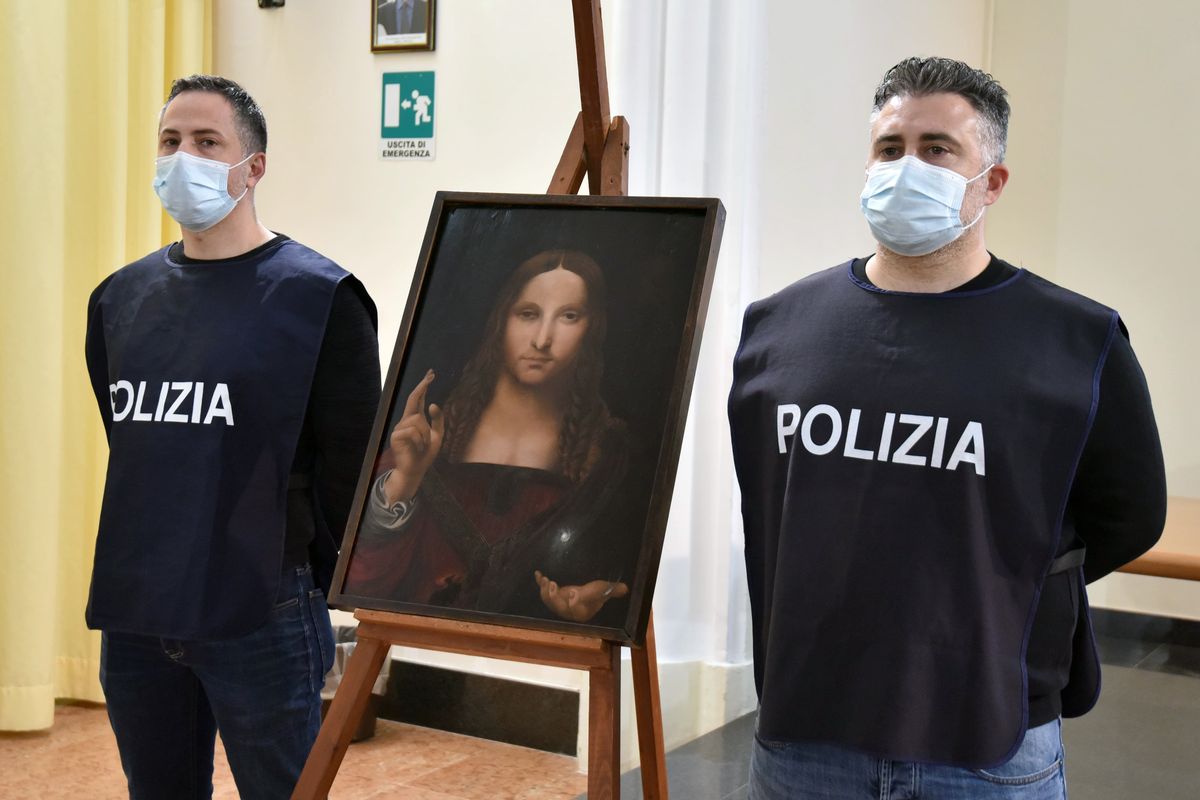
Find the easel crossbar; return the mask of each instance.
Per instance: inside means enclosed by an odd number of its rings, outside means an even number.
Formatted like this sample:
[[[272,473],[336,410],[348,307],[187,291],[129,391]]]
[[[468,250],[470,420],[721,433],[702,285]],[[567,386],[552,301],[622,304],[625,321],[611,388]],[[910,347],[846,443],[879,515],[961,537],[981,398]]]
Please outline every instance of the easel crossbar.
[[[610,664],[612,643],[597,637],[561,634],[427,617],[422,617],[364,610],[358,610],[355,615],[359,620],[358,639],[377,639],[391,643],[428,649],[560,667],[583,669],[604,668]]]

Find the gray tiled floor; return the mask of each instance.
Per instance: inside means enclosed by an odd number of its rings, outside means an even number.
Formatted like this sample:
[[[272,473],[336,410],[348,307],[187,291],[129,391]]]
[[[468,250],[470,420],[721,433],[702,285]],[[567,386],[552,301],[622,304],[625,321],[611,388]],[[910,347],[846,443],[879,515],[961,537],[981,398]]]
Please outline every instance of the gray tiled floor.
[[[1134,639],[1128,639],[1100,634],[1096,638],[1102,664],[1109,665],[1134,667],[1153,651],[1161,645],[1156,642],[1150,642]]]
[[[1176,644],[1160,645],[1135,665],[1140,669],[1150,669],[1171,674],[1195,677],[1200,677],[1200,647],[1195,647]]]
[[[749,768],[750,745],[754,728],[754,714],[749,714],[666,754],[670,797],[682,800],[747,800],[746,785]],[[624,800],[635,800],[642,798],[640,769],[622,775],[620,797]]]
[[[1064,721],[1064,743],[1066,747],[1068,784],[1072,797],[1086,800],[1195,800],[1200,794],[1200,677],[1105,665],[1103,692],[1096,708],[1085,717]]]
[[[1104,688],[1096,708],[1084,718],[1064,721],[1068,784],[1072,800],[1195,800],[1200,794],[1200,647],[1104,637],[1100,647],[1104,664]],[[667,754],[670,796],[687,800],[745,800],[753,715],[748,715]],[[621,798],[642,798],[639,771],[622,776]]]

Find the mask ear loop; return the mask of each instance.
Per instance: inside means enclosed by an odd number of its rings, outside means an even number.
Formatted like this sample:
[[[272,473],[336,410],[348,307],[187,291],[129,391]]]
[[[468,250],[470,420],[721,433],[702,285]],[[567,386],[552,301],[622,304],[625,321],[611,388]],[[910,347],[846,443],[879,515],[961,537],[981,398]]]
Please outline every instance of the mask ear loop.
[[[235,164],[229,166],[229,171],[230,171],[244,164],[256,155],[258,153],[252,153],[241,161]],[[244,188],[243,192],[234,201],[234,205],[240,202],[245,197],[248,192],[248,183]]]
[[[968,185],[982,177],[990,171],[996,164],[992,163],[978,174],[974,177],[965,181]]]
[[[963,232],[975,225],[983,216],[986,209],[986,205],[983,209],[982,207],[976,217],[969,223],[962,227]],[[983,171],[973,178],[966,181],[967,185],[979,179],[989,172],[997,164],[993,163],[986,167]]]
[[[986,207],[981,209],[975,218],[969,223],[961,227],[963,232],[964,232],[973,226],[982,219],[983,216],[986,209]]]

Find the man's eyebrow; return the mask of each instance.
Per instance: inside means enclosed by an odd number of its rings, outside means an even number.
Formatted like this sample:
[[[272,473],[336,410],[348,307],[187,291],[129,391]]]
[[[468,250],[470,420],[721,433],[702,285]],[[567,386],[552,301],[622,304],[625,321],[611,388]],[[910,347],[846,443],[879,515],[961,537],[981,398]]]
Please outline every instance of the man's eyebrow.
[[[923,142],[938,141],[943,141],[956,144],[960,141],[951,134],[943,132],[931,132],[922,134],[918,139]]]
[[[942,132],[930,132],[919,135],[919,141],[924,142],[946,142],[958,144],[960,140],[948,133]],[[886,143],[903,143],[904,138],[901,134],[895,133],[880,135],[874,141],[876,145]]]
[[[205,129],[196,129],[189,132],[191,136],[204,135],[209,135],[224,136],[221,131],[214,129]],[[173,128],[165,127],[160,130],[160,135],[168,133],[180,135],[179,131]]]

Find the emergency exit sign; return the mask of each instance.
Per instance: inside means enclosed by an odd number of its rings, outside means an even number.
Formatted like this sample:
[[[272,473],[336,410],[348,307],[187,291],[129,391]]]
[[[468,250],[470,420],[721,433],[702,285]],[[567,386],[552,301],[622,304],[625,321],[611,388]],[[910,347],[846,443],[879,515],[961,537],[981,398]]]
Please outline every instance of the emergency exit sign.
[[[384,160],[432,160],[435,154],[434,123],[436,112],[434,71],[384,73],[382,77],[382,98],[380,154]]]

